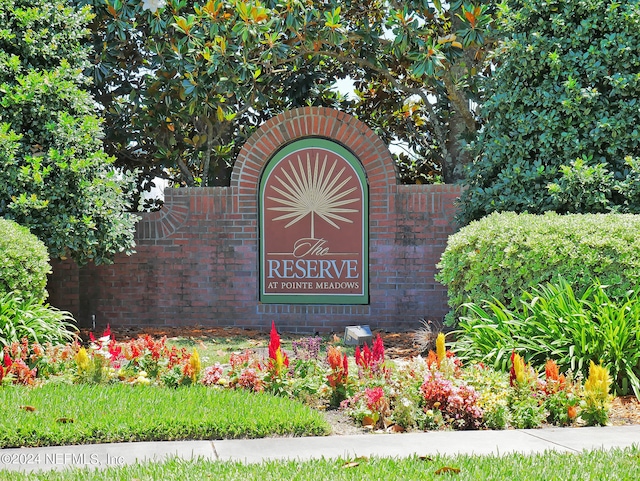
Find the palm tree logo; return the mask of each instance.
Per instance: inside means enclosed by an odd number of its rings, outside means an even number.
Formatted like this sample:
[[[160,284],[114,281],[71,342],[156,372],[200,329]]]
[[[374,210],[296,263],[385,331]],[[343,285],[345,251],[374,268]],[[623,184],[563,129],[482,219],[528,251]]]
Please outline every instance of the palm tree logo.
[[[271,186],[281,197],[266,197],[280,206],[267,208],[272,211],[285,212],[272,220],[291,220],[285,225],[285,229],[311,215],[311,238],[315,240],[315,220],[319,217],[334,227],[340,229],[338,222],[354,223],[342,214],[358,212],[358,209],[349,208],[344,206],[358,202],[359,198],[346,198],[358,188],[344,188],[354,176],[342,177],[346,167],[342,167],[338,173],[334,175],[338,159],[334,160],[327,173],[327,154],[320,163],[320,152],[317,153],[313,165],[308,151],[305,163],[301,157],[297,155],[297,165],[290,159],[288,163],[288,171],[285,166],[281,172],[285,179],[275,175],[275,179],[279,182],[281,188],[274,185]]]

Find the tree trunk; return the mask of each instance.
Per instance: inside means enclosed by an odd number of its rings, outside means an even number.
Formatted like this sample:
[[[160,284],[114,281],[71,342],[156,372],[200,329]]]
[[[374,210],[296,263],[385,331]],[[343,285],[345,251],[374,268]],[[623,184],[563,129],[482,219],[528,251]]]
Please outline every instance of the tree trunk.
[[[454,81],[453,74],[456,70],[456,66],[452,66],[449,71],[445,72],[443,76],[443,80],[447,93],[447,97],[450,106],[447,133],[447,148],[452,160],[451,165],[443,166],[443,176],[446,183],[453,183],[461,180],[464,176],[464,167],[471,159],[471,155],[465,148],[465,138],[474,137],[477,131],[476,120],[471,109],[470,103],[464,91],[458,89]]]
[[[183,160],[178,157],[177,162],[181,173],[184,180],[188,187],[192,187],[195,186],[195,180],[187,165],[185,164]]]
[[[209,172],[214,141],[213,136],[213,131],[214,129],[212,123],[208,120],[207,129],[207,145],[206,150],[204,154],[204,159],[202,177],[202,186],[205,187],[209,186]]]

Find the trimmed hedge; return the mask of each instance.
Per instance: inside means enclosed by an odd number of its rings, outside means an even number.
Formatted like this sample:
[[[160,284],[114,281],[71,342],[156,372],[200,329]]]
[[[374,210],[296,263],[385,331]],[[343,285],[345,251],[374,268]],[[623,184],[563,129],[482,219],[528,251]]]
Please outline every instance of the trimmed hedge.
[[[640,215],[622,214],[581,214],[561,215],[551,212],[540,215],[506,212],[492,214],[478,221],[474,221],[449,238],[447,247],[438,266],[440,270],[436,278],[448,288],[449,304],[455,312],[465,303],[471,301],[478,303],[495,298],[509,308],[514,308],[524,291],[529,291],[540,284],[557,281],[559,277],[564,278],[577,293],[582,293],[597,279],[602,284],[611,286],[607,291],[612,298],[622,297],[637,284],[640,277]]]
[[[0,218],[0,297],[15,290],[19,297],[43,301],[47,296],[46,288],[47,276],[51,271],[48,251],[44,244],[26,228],[12,221]]]

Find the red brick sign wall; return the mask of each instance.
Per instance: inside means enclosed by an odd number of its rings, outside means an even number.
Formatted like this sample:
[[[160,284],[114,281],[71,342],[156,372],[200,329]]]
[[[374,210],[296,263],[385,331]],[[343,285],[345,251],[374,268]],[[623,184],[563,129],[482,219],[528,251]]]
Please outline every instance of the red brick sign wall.
[[[447,185],[397,185],[393,162],[386,146],[366,125],[346,114],[325,108],[304,108],[284,113],[268,121],[249,139],[236,162],[230,187],[170,189],[166,190],[165,205],[161,211],[142,215],[137,227],[137,253],[131,256],[118,256],[113,265],[77,267],[69,261],[55,262],[48,288],[52,305],[72,312],[83,326],[91,327],[94,315],[97,328],[107,326],[179,326],[184,325],[235,326],[268,330],[273,319],[280,329],[291,332],[340,331],[347,325],[368,324],[373,328],[410,330],[420,328],[419,318],[440,319],[448,312],[445,288],[433,279],[448,237],[456,228],[453,219],[459,187]],[[309,299],[295,303],[283,298],[266,299],[267,295],[288,295],[289,291],[261,291],[260,282],[266,260],[279,258],[260,255],[272,248],[261,249],[260,186],[269,168],[286,146],[315,139],[323,139],[346,150],[353,158],[349,161],[356,175],[359,166],[366,180],[368,207],[368,270],[368,283],[369,290],[366,302],[343,299],[328,301]],[[316,264],[309,264],[313,275],[319,275],[321,260],[336,260],[335,267],[342,274],[361,275],[350,263],[343,264],[327,254],[359,252],[350,239],[360,237],[359,233],[350,233],[347,239],[337,244],[336,233],[356,224],[356,212],[344,211],[335,214],[353,220],[353,224],[329,217],[340,229],[316,218],[312,235],[309,214],[299,221],[300,235],[328,240],[314,250]],[[301,168],[296,161],[291,164],[313,178],[316,167],[306,168],[306,154]],[[324,276],[335,273],[333,261],[322,266]],[[358,204],[349,202],[337,207],[367,211]],[[274,242],[282,242],[282,253],[293,253],[284,237]],[[293,212],[273,210],[267,212],[276,218]],[[357,187],[354,176],[339,190]],[[285,232],[289,219],[274,220]],[[314,290],[303,295],[327,294],[313,285]],[[283,194],[266,189],[267,196],[277,198]],[[276,180],[272,185],[287,193],[287,188]],[[351,191],[337,201],[351,200],[355,191]],[[295,178],[288,161],[282,168]],[[281,263],[278,274],[297,272],[286,270]],[[325,173],[334,163],[328,156]],[[322,156],[316,178],[321,179]],[[346,292],[341,289],[330,294],[342,296]],[[273,206],[287,206],[274,201]]]

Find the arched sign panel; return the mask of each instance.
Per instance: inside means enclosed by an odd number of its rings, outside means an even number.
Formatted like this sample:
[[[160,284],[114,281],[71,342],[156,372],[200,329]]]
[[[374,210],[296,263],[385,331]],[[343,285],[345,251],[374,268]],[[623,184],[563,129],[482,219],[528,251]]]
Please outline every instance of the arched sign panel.
[[[324,139],[310,138],[297,141],[280,150],[267,165],[260,181],[260,299],[263,303],[367,304],[369,300],[368,289],[368,191],[365,173],[358,159],[349,151],[336,143]]]

